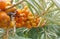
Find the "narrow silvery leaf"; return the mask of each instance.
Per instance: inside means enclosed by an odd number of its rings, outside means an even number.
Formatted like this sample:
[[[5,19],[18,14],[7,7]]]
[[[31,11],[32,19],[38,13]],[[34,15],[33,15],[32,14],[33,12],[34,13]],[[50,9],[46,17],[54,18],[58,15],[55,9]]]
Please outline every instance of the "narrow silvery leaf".
[[[60,9],[60,0],[53,0],[53,1]]]
[[[41,39],[44,39],[44,34],[42,34],[41,37]]]

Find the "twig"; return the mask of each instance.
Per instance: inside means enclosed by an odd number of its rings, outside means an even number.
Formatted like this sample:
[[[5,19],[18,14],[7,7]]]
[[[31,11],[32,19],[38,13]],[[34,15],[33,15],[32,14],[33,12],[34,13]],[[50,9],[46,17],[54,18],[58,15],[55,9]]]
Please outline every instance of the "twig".
[[[25,2],[23,0],[15,4],[8,8],[6,8],[6,10],[10,9],[22,3],[23,2]]]
[[[13,0],[11,0],[11,5],[13,2]]]

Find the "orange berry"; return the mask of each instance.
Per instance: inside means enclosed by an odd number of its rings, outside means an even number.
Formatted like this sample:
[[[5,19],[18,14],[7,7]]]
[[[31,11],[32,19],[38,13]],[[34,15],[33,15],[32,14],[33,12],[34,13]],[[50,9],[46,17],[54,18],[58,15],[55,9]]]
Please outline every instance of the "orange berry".
[[[15,24],[13,20],[12,22],[11,20],[10,25],[11,28],[14,27]]]
[[[29,30],[30,29],[33,27],[29,24],[30,25],[26,26]]]
[[[21,28],[22,26],[20,23],[16,23],[16,26],[17,28]]]
[[[7,6],[6,2],[2,1],[0,1],[0,8],[1,10],[5,10],[6,6]]]
[[[1,13],[0,11],[0,27],[5,27],[9,26],[10,18],[6,13],[2,11]]]
[[[24,9],[27,10],[28,8],[28,6],[25,6]]]
[[[22,13],[22,10],[21,9],[17,9],[16,14],[18,15]]]

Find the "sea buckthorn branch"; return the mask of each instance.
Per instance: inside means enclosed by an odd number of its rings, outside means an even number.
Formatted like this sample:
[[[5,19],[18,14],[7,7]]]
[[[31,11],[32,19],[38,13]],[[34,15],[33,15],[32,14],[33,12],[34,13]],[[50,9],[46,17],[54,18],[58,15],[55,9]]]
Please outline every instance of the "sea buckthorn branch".
[[[40,16],[40,20],[37,26],[42,26],[44,26],[46,22],[46,17],[43,23],[42,24],[42,25],[41,24],[41,20],[42,18],[41,17],[47,14],[49,10],[53,5],[52,3]]]

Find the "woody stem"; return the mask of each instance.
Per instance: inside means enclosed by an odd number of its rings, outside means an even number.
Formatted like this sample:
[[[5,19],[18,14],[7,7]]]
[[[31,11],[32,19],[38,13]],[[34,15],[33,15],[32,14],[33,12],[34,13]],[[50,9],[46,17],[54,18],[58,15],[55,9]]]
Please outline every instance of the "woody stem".
[[[10,9],[22,3],[23,2],[25,1],[23,0],[21,1],[20,1],[17,3],[8,8],[6,8],[6,10]]]

